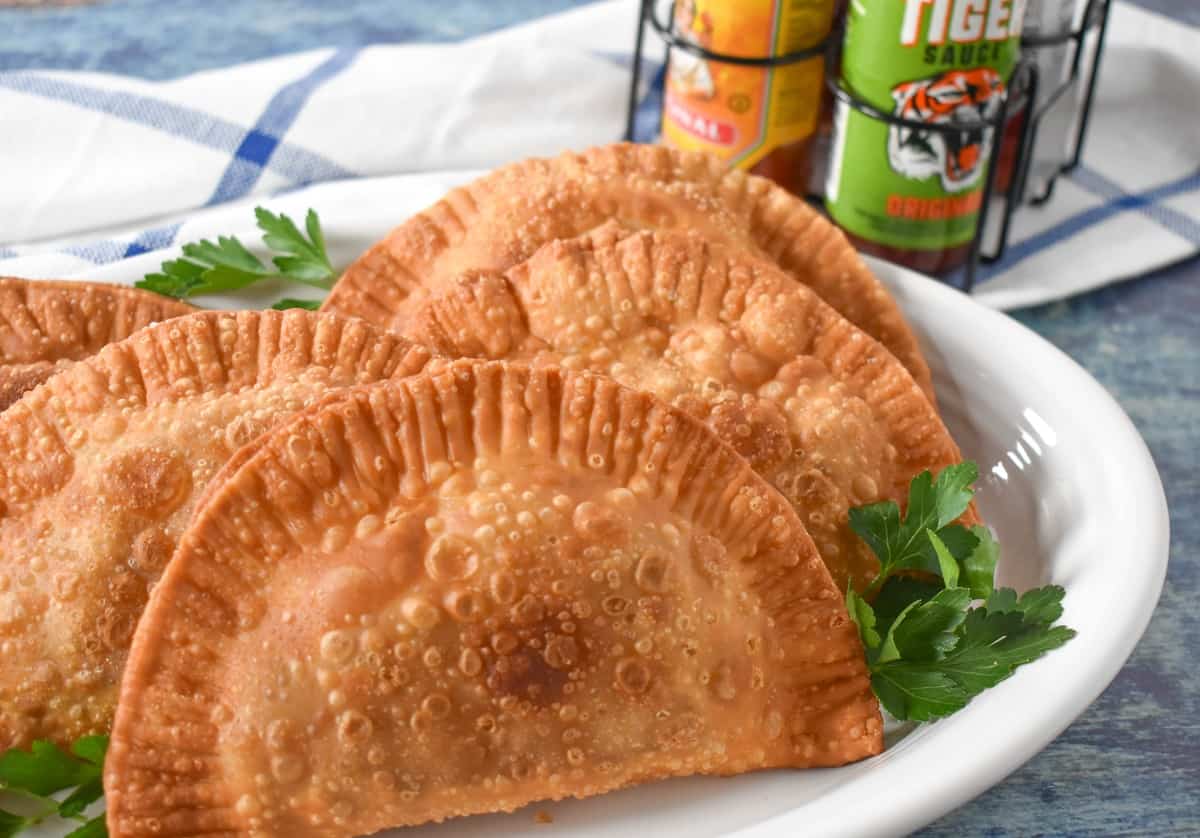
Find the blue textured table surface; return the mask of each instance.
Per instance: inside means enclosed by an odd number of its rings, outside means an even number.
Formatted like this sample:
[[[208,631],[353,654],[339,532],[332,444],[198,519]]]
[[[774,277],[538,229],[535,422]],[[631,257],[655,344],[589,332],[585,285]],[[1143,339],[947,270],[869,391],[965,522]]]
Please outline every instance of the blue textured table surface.
[[[1118,678],[1085,714],[1044,751],[1002,783],[920,833],[924,836],[1145,835],[1200,835],[1200,668],[1193,662],[1200,647],[1200,447],[1200,259],[1146,277],[1047,306],[1015,313],[1017,318],[1074,357],[1114,394],[1143,434],[1162,473],[1171,510],[1172,548],[1166,588],[1148,631]],[[159,78],[317,46],[461,38],[580,4],[574,0],[448,0],[436,3],[383,0],[237,0],[111,0],[94,6],[42,9],[0,9],[0,70],[48,67],[107,71]],[[1200,25],[1200,5],[1192,0],[1137,0],[1142,5]]]

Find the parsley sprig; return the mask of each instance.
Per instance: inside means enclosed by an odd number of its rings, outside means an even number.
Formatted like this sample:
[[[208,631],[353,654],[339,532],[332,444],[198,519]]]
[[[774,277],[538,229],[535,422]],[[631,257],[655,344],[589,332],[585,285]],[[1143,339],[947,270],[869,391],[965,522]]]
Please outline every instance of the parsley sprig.
[[[273,251],[272,266],[266,265],[234,236],[218,236],[216,242],[206,239],[184,245],[182,258],[162,262],[160,273],[150,273],[136,286],[178,299],[237,290],[268,279],[278,279],[304,284],[326,290],[331,289],[337,275],[329,260],[318,216],[311,208],[305,218],[305,235],[290,217],[257,207],[255,213],[264,244]],[[308,301],[289,299],[276,304],[277,308],[310,307]]]
[[[906,514],[902,517],[897,503],[886,501],[850,510],[850,526],[871,548],[881,563],[880,573],[861,595],[848,588],[845,601],[866,649],[873,690],[885,709],[899,720],[928,721],[959,711],[976,695],[1010,676],[1017,668],[1062,645],[1076,635],[1072,629],[1054,624],[1061,616],[1064,591],[1059,585],[1034,589],[1018,597],[1014,590],[993,587],[999,547],[986,527],[954,524],[970,503],[978,470],[974,463],[966,462],[943,469],[935,481],[928,470],[911,480]]]
[[[0,809],[0,838],[10,838],[54,815],[64,819],[82,823],[65,838],[107,838],[104,814],[90,819],[83,814],[86,809],[103,795],[102,782],[103,764],[109,741],[107,736],[87,736],[76,740],[68,753],[48,741],[35,741],[29,751],[10,749],[0,756],[0,790],[22,799],[28,804],[29,814],[19,814]],[[69,794],[59,801],[51,796],[68,790]]]

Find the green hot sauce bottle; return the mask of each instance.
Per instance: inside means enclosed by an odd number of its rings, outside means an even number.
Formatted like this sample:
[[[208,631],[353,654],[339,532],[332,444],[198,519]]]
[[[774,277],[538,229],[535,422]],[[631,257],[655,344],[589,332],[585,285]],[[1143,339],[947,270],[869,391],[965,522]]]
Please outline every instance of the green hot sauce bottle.
[[[871,117],[838,100],[835,115],[835,133],[826,192],[827,211],[860,249],[927,273],[942,274],[964,264],[976,229],[995,129],[979,127],[980,121],[995,117],[1002,109],[1008,81],[1017,62],[1026,0],[850,0],[842,61],[842,84],[850,93],[877,109],[908,120],[933,125],[963,125],[962,130],[945,132],[893,125]]]

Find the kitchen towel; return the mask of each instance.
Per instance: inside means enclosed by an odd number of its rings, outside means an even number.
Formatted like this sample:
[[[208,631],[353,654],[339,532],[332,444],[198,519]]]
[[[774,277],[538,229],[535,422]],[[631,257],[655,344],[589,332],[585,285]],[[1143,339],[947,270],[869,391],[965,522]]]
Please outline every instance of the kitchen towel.
[[[129,284],[198,237],[232,233],[255,242],[251,208],[258,203],[300,215],[308,205],[320,210],[334,259],[344,264],[398,222],[480,170],[524,157],[617,140],[623,134],[637,0],[610,0],[451,45],[377,45],[306,52],[158,82],[102,74],[35,70],[0,72],[0,275],[104,278]],[[1194,117],[1200,79],[1195,28],[1128,4],[1115,2],[1082,166],[1058,182],[1051,202],[1018,212],[1004,261],[983,269],[975,296],[984,303],[1007,309],[1057,299],[1178,261],[1200,250],[1200,121]],[[663,52],[649,31],[638,139],[652,139]]]

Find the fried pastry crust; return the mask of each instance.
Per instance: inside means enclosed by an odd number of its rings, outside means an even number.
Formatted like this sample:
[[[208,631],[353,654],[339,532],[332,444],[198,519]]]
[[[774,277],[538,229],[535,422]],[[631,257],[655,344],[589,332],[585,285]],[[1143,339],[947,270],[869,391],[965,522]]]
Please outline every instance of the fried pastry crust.
[[[195,311],[191,306],[147,291],[99,283],[23,279],[0,276],[0,412],[57,371],[67,362],[90,356],[107,344],[123,339],[142,327]]]
[[[809,205],[767,179],[730,169],[716,156],[649,145],[617,144],[547,159],[533,159],[506,166],[448,194],[444,199],[400,225],[350,266],[325,302],[322,310],[362,318],[386,328],[402,326],[413,302],[466,269],[507,270],[552,240],[577,236],[611,219],[633,228],[695,231],[715,242],[748,249],[773,260],[795,279],[816,291],[829,305],[889,349],[907,367],[930,400],[935,401],[930,373],[915,337],[890,293],[868,268],[842,233]]]
[[[511,810],[534,800],[598,794],[634,783],[696,773],[731,774],[768,767],[837,765],[880,752],[881,721],[855,627],[802,525],[784,500],[703,424],[649,396],[602,377],[495,362],[434,363],[421,375],[347,391],[258,439],[198,512],[150,603],[135,638],[107,761],[108,826],[113,838],[225,835],[353,835],[479,812]]]
[[[848,511],[852,507],[889,499],[904,503],[911,478],[927,468],[935,472],[962,459],[959,450],[911,375],[885,348],[767,260],[709,242],[698,234],[634,231],[610,223],[582,237],[550,243],[506,273],[472,272],[442,287],[413,308],[401,333],[446,355],[519,360],[604,373],[631,387],[644,389],[705,421],[789,500],[808,529],[839,588],[865,586],[879,570],[876,556],[849,528]]]
[[[22,396],[48,379],[57,372],[69,365],[71,361],[43,361],[4,365],[0,365],[0,412],[19,400]]]
[[[282,419],[322,398],[328,390],[418,371],[430,356],[426,350],[360,322],[306,312],[199,313],[151,326],[68,367],[0,415],[0,749],[28,745],[35,737],[67,745],[79,735],[109,732],[120,677],[136,622],[207,482],[231,454]]]

